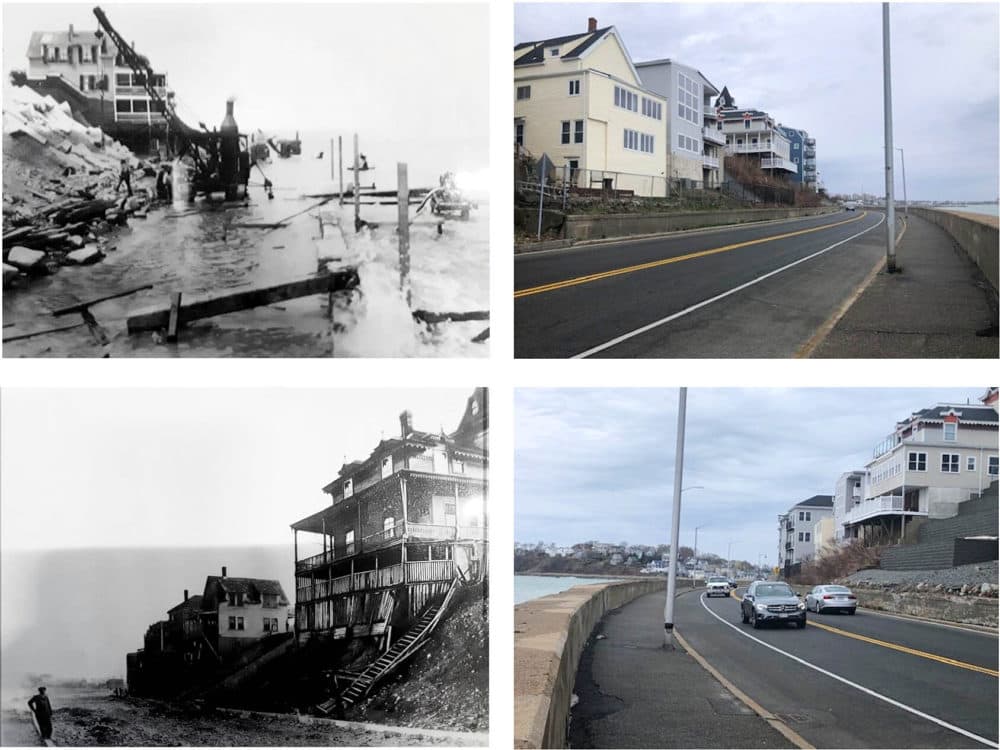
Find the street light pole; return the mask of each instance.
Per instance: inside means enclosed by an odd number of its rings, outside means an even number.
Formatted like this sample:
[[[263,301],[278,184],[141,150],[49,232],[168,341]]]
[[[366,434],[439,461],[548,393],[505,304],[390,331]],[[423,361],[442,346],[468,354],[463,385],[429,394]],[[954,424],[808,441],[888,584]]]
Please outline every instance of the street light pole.
[[[668,572],[667,593],[664,614],[664,648],[672,650],[674,646],[673,641],[673,619],[679,545],[679,531],[681,504],[684,442],[686,415],[686,404],[687,388],[681,387],[679,393],[677,435],[677,443],[675,455],[675,464],[670,559]]]
[[[906,182],[905,169],[905,158],[904,149],[900,147],[896,147],[896,150],[899,150],[901,154],[901,159],[902,175],[904,195],[904,211],[908,219],[908,203]]]
[[[889,3],[885,1],[882,5],[884,114],[884,148],[887,221],[886,233],[887,247],[887,272],[892,273],[896,272],[895,240],[895,226],[893,164],[894,160],[893,148],[890,40],[890,18]]]
[[[731,578],[733,577],[732,562],[731,554],[732,540],[729,540],[727,547],[727,565],[728,577]]]

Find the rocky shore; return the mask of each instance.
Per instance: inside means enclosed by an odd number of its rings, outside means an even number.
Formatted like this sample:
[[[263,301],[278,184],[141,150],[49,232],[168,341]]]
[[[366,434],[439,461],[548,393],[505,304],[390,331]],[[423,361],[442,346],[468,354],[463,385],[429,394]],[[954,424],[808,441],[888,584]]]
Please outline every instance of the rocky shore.
[[[126,225],[129,217],[143,218],[152,199],[152,184],[156,166],[139,159],[123,145],[105,136],[99,128],[89,127],[73,119],[69,107],[26,87],[9,87],[4,91],[3,133],[3,288],[28,285],[33,277],[57,272],[62,266],[94,264],[114,250],[114,234],[117,228]],[[116,190],[123,159],[129,167],[132,181],[132,195]]]

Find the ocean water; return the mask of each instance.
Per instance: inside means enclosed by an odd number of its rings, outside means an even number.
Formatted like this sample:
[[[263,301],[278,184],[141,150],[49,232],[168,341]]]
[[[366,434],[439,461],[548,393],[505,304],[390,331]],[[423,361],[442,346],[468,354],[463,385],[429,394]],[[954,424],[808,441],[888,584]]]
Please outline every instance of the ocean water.
[[[514,603],[517,604],[544,596],[565,591],[575,586],[580,585],[611,582],[619,579],[611,578],[598,578],[567,576],[544,576],[514,575]]]
[[[982,214],[992,216],[998,216],[998,204],[979,204],[941,207],[945,210],[958,211]]]

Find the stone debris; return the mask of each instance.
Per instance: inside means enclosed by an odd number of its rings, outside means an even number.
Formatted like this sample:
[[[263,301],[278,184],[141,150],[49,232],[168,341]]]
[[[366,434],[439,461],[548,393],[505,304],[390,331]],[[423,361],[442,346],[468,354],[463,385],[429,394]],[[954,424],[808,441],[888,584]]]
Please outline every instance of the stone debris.
[[[845,585],[901,592],[905,591],[945,593],[961,596],[976,596],[998,598],[998,561],[993,561],[937,570],[896,571],[873,569],[859,571],[839,581]]]
[[[5,86],[3,98],[3,259],[5,264],[2,283],[5,289],[30,282],[31,276],[58,271],[61,266],[95,263],[105,257],[106,235],[133,215],[144,216],[152,198],[150,190],[138,184],[152,168],[119,142],[105,136],[100,129],[75,121],[67,104],[39,94],[27,86]],[[133,172],[132,197],[120,196],[116,188],[123,159]]]

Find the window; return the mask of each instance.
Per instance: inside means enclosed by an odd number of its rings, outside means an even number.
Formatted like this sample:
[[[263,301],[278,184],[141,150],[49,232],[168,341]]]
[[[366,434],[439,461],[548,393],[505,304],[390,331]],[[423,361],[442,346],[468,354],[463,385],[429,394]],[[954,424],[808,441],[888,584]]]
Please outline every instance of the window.
[[[131,106],[131,100],[123,99],[118,99],[115,103],[116,112],[121,113],[129,113],[132,111]]]
[[[236,628],[236,617],[234,616],[229,616],[228,621],[229,630],[235,630]]]
[[[583,143],[584,137],[584,120],[578,120],[574,122],[574,143]]]
[[[273,618],[265,617],[263,620],[263,632],[268,633],[278,633],[278,622],[277,618]]]
[[[967,456],[967,471],[976,471],[976,456]]]
[[[943,441],[953,442],[957,440],[957,428],[958,426],[956,422],[945,422],[943,425]]]
[[[575,96],[580,94],[580,79],[574,79],[569,81],[569,96]]]
[[[79,87],[81,91],[87,90],[85,88],[85,84],[86,78],[84,75],[80,75],[79,78]]]
[[[638,113],[638,96],[632,92],[622,87],[614,86],[614,102],[616,106]]]
[[[117,73],[116,76],[116,86],[121,86],[126,87],[131,85],[131,75],[126,73]]]
[[[271,631],[271,618],[266,618],[266,616],[263,620],[263,624],[262,626],[263,632],[268,633]]]
[[[42,45],[43,59],[43,61],[48,62],[49,60],[49,50],[47,45]]]
[[[803,521],[805,520],[803,511],[799,511],[798,515],[798,519],[799,521]]]
[[[800,144],[797,142],[793,144],[793,149],[795,150],[799,150]]]
[[[988,459],[988,474],[991,476],[998,476],[998,459],[1000,457],[994,456],[990,456]]]
[[[555,57],[559,56],[559,48],[552,48],[550,51],[550,57]]]
[[[744,121],[744,125],[745,129],[749,130],[751,126],[751,120],[749,119],[745,119]]]
[[[343,487],[343,495],[345,499],[353,496],[353,478],[348,478],[344,480]]]
[[[383,531],[390,532],[394,530],[395,526],[395,521],[394,517],[390,516],[391,517],[385,517],[383,521]]]
[[[678,93],[677,97],[679,117],[697,125],[701,125],[701,104],[702,96],[700,84],[682,73],[678,73]]]
[[[515,141],[516,145],[523,147],[524,143],[524,122],[516,122],[515,125]]]
[[[798,540],[799,542],[803,542],[804,540],[804,533],[802,532],[798,532]]]
[[[959,465],[960,459],[959,454],[950,454],[944,453],[941,458],[941,471],[947,473],[955,473],[959,472]]]
[[[915,471],[926,471],[927,465],[927,454],[922,452],[910,452],[908,455],[908,470]]]
[[[805,537],[804,541],[809,542],[811,541],[811,532],[805,532]]]
[[[647,134],[643,134],[633,130],[624,129],[624,148],[628,150],[639,151],[652,154],[654,151],[654,136]]]
[[[642,97],[642,113],[643,115],[657,120],[662,119],[662,104],[646,97]]]
[[[346,554],[350,555],[354,554],[354,540],[355,536],[353,528],[352,530],[345,532],[345,542]]]
[[[807,512],[809,511],[805,512],[805,521],[811,521],[811,512]]]
[[[570,144],[570,121],[562,121],[561,126],[561,144]]]
[[[241,631],[245,630],[245,618],[241,616],[236,616],[236,630]]]
[[[96,87],[96,80],[94,75],[90,75],[88,78],[88,90],[94,91]]]
[[[133,102],[133,112],[144,113],[149,111],[149,104],[148,100],[142,99],[134,99]]]
[[[518,86],[516,96],[517,100],[523,100],[530,99],[531,91],[531,85],[525,86]]]
[[[53,60],[57,62],[60,61],[60,50],[58,47],[54,47],[53,50]]]
[[[98,58],[98,48],[95,44],[91,48],[91,60],[96,62]]]

